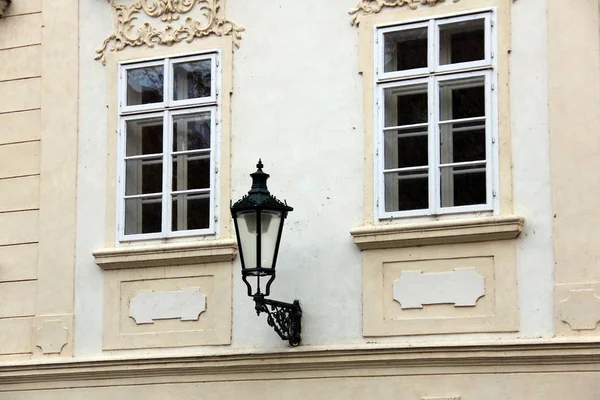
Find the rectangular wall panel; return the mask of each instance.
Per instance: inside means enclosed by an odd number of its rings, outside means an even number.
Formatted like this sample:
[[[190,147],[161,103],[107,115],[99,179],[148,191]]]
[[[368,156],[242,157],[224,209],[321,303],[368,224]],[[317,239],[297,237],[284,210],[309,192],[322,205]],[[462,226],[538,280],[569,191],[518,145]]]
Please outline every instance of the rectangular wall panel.
[[[33,318],[16,318],[14,319],[0,319],[0,354],[31,353],[31,335]]]
[[[29,176],[17,178],[0,179],[0,212],[2,212],[35,209],[39,208],[39,176]]]
[[[32,14],[3,18],[0,27],[0,49],[19,47],[32,45],[41,43],[41,36],[42,18],[40,13]]]
[[[29,244],[9,246],[0,246],[0,282],[12,281],[30,279],[37,279],[38,245],[34,244]]]
[[[5,178],[18,177],[18,176],[39,174],[40,170],[39,153],[39,141],[31,142],[14,144],[2,145],[0,147],[0,179]]]
[[[0,92],[3,96],[0,96],[0,113],[12,112],[17,111],[35,109],[40,108],[41,100],[41,78],[31,78],[33,79],[16,80],[12,81],[0,82]]]
[[[23,281],[17,282],[0,283],[0,318],[33,316],[35,313],[36,289],[36,281]]]
[[[0,213],[0,236],[0,246],[14,244],[38,242],[39,216],[39,211],[34,211],[13,212],[5,213]]]
[[[35,45],[36,46],[31,46],[0,50],[0,81],[3,81],[41,76],[41,46]]]
[[[40,140],[41,124],[41,110],[31,110],[33,111],[13,112],[15,113],[0,114],[0,125],[2,128],[2,132],[0,136],[0,145],[9,143],[36,140]]]

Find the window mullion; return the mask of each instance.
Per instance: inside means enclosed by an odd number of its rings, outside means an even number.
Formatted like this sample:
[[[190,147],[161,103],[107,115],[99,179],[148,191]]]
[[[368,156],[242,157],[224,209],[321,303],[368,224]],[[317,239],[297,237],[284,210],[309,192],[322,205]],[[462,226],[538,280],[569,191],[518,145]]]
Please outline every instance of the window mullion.
[[[210,157],[209,161],[210,169],[209,187],[210,191],[209,198],[209,226],[212,230],[216,221],[217,203],[217,189],[218,187],[216,179],[216,158],[217,139],[216,135],[217,127],[217,110],[212,108],[211,113],[210,152]]]
[[[166,58],[164,61],[164,81],[163,83],[164,103],[166,107],[171,107],[173,102],[173,83],[172,64],[170,59]]]
[[[438,97],[437,80],[434,74],[429,79],[428,89],[429,93],[428,97],[429,117],[429,139],[428,143],[429,163],[429,187],[429,212],[436,215],[439,209],[438,203],[440,195],[438,195],[439,187],[439,156],[438,107],[439,101]],[[433,19],[429,21],[428,30],[429,70],[431,74],[437,73],[439,62],[439,42],[437,32],[437,22]]]
[[[164,112],[163,159],[163,193],[162,197],[163,201],[162,212],[162,237],[169,237],[172,229],[171,223],[172,219],[172,199],[171,201],[172,164],[171,154],[173,133],[172,114],[167,110]],[[173,83],[171,65],[171,60],[165,57],[164,64],[164,81],[163,85],[164,91],[164,102],[166,107],[172,106],[172,89]]]
[[[488,65],[492,63],[492,58],[496,57],[493,50],[492,41],[492,31],[493,27],[492,24],[491,15],[487,14],[484,19],[484,30],[485,28],[484,37],[484,48],[485,60]]]
[[[126,85],[125,81],[126,69],[122,68],[119,68],[118,85],[118,90],[117,88],[118,94],[118,109],[119,113],[121,113],[123,109],[123,102],[126,102]]]
[[[172,163],[171,158],[172,136],[172,128],[173,130],[172,116],[169,111],[164,111],[163,146],[163,183],[162,187],[163,191],[162,197],[163,201],[162,212],[162,233],[164,237],[169,237],[172,228],[171,223],[172,203],[171,199]]]
[[[376,158],[375,167],[377,171],[376,177],[377,181],[377,203],[376,205],[379,216],[383,216],[386,210],[385,205],[386,200],[385,195],[385,176],[383,172],[384,168],[384,140],[383,136],[384,134],[383,129],[384,125],[384,95],[383,97],[384,90],[382,86],[376,87],[376,104],[375,108],[376,116],[376,152],[375,156]]]
[[[126,163],[124,156],[126,153],[126,120],[121,118],[119,122],[118,143],[118,152],[121,156],[119,158],[117,169],[118,180],[117,185],[118,200],[117,215],[118,220],[117,227],[117,237],[122,238],[125,234],[125,198],[124,200],[125,192],[126,170]]]
[[[430,73],[434,73],[437,71],[439,63],[438,39],[437,37],[436,26],[435,20],[430,20],[428,26],[428,65]]]
[[[430,212],[437,214],[440,208],[440,172],[438,167],[440,162],[439,147],[439,98],[438,80],[435,76],[431,76],[429,83],[429,105],[430,113],[429,118],[430,122],[429,131],[429,155],[430,159],[429,164],[429,172],[430,176],[429,183],[429,190]]]
[[[495,116],[493,112],[492,102],[495,95],[494,90],[492,87],[492,72],[488,71],[485,76],[485,111],[486,115],[485,126],[485,138],[486,148],[485,152],[486,156],[486,202],[488,206],[493,205],[494,199],[493,197],[495,189],[495,179],[494,179],[496,168],[493,148],[496,134],[493,127],[497,126],[495,122]]]
[[[211,61],[211,97],[212,97],[216,100],[218,99],[220,94],[219,91],[218,85],[216,84],[217,80],[217,72],[219,69],[217,63],[217,58],[212,56]]]
[[[375,47],[377,56],[374,63],[375,71],[375,80],[376,84],[378,83],[380,76],[383,72],[384,64],[384,56],[385,52],[384,47],[384,36],[383,31],[377,31],[376,29],[375,36],[376,36],[375,43]]]

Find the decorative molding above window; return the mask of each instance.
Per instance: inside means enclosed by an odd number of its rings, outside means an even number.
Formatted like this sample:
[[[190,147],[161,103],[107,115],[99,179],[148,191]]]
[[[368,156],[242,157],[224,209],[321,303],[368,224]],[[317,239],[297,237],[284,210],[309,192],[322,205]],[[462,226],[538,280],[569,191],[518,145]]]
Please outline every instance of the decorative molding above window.
[[[222,36],[231,35],[236,46],[238,46],[244,29],[232,21],[225,18],[222,11],[222,0],[139,0],[132,4],[117,4],[115,0],[107,0],[114,10],[115,26],[113,33],[106,38],[100,48],[95,51],[99,54],[95,58],[104,64],[107,51],[120,51],[129,46],[133,47],[142,46],[153,47],[157,44],[170,46],[183,41],[191,42],[195,39],[210,35]],[[185,19],[179,17],[186,15]]]
[[[419,5],[426,5],[433,6],[446,0],[360,0],[357,6],[349,11],[349,14],[352,15],[351,21],[352,25],[358,26],[360,21],[360,17],[365,15],[378,14],[384,7],[393,8],[408,6],[407,7],[412,10],[418,9]],[[457,2],[460,0],[452,0],[452,2]]]

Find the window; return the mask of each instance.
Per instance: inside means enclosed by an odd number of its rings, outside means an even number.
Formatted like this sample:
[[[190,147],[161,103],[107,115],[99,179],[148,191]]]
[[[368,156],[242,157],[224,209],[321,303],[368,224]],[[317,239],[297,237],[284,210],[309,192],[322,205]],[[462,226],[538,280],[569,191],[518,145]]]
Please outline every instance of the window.
[[[496,194],[494,185],[496,128],[495,61],[493,55],[492,12],[434,20],[380,28],[376,31],[376,136],[377,207],[379,219],[436,215],[466,212],[491,212],[494,208]]]
[[[163,238],[196,234],[214,233],[218,155],[217,149],[219,108],[218,97],[218,58],[216,53],[191,57],[169,58],[156,61],[122,64],[120,72],[119,113],[119,160],[118,237],[123,240]]]

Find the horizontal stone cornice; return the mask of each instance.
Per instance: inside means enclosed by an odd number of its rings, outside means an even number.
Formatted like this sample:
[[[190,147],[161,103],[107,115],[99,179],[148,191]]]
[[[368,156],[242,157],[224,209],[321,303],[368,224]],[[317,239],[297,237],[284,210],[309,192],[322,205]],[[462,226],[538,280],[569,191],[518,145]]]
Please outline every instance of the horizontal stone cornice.
[[[379,249],[429,245],[487,241],[513,239],[519,236],[523,228],[524,218],[517,216],[491,216],[486,217],[418,222],[410,223],[401,223],[386,225],[366,226],[353,229],[350,232],[356,245],[362,250],[374,250]]]
[[[520,343],[389,347],[360,345],[355,348],[304,348],[273,352],[262,352],[234,353],[228,351],[218,355],[198,356],[173,356],[157,358],[103,358],[78,361],[69,360],[36,362],[32,361],[6,363],[0,366],[0,390],[27,390],[29,386],[54,388],[69,387],[106,386],[127,383],[152,383],[242,380],[260,380],[329,377],[400,375],[425,375],[451,372],[455,374],[537,372],[600,371],[600,342],[560,342],[552,341]]]
[[[224,240],[212,240],[166,244],[160,244],[109,248],[98,250],[93,253],[97,265],[104,269],[117,269],[175,265],[199,264],[231,261],[235,256],[238,248],[234,240],[228,239]]]

